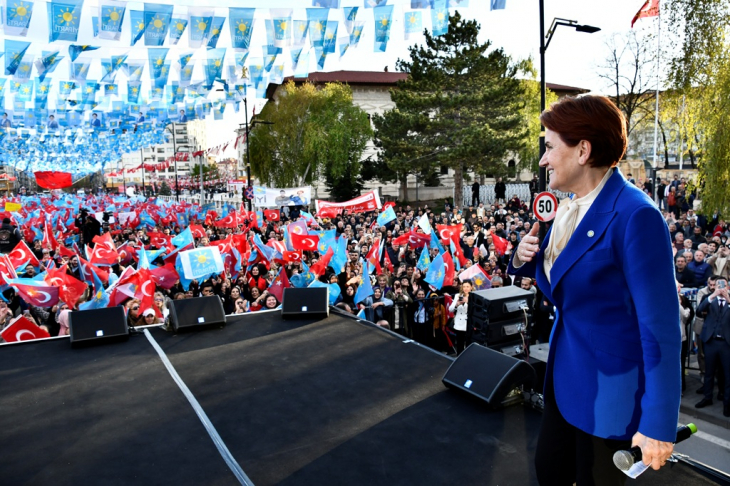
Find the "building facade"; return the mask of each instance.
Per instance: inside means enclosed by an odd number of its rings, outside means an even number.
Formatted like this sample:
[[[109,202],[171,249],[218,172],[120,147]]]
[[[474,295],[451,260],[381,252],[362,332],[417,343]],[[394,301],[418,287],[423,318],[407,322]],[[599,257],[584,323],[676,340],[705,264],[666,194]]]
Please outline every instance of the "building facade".
[[[286,77],[281,84],[272,83],[268,85],[266,95],[269,102],[276,102],[282,92],[282,85],[290,81],[300,85],[308,82],[321,87],[327,83],[337,82],[349,85],[352,90],[353,103],[370,115],[381,114],[396,107],[390,95],[390,90],[396,87],[398,82],[406,79],[408,74],[399,72],[345,71],[311,73],[307,78]],[[408,195],[399,194],[399,185],[395,183],[383,183],[375,180],[366,182],[366,190],[378,189],[380,194],[393,199],[420,200],[429,200],[452,197],[454,187],[453,170],[443,168],[439,177],[441,182],[439,187],[426,187],[420,184],[415,176],[409,176],[408,185]],[[547,83],[547,87],[560,97],[571,96],[588,92],[586,89],[562,85]],[[362,155],[362,160],[378,157],[377,150],[371,140]],[[320,182],[313,187],[316,197],[325,199],[328,195],[325,185]],[[239,154],[245,168],[245,147],[241,147]]]

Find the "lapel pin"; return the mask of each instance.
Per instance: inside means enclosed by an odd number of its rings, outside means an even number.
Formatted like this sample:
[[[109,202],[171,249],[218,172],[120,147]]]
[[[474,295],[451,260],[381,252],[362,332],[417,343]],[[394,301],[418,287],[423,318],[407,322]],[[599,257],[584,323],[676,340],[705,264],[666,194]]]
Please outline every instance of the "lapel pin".
[[[594,235],[595,234],[593,230],[590,230],[587,232],[587,236],[592,238]]]

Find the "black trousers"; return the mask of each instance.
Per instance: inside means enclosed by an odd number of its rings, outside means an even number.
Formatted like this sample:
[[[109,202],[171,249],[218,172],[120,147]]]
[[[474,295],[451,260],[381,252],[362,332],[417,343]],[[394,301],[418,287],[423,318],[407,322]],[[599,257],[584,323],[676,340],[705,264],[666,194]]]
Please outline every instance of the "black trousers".
[[[710,340],[704,343],[705,357],[704,398],[712,400],[715,376],[720,371],[725,379],[718,383],[720,392],[724,392],[724,404],[730,404],[730,346],[726,341],[712,337]]]
[[[599,438],[586,433],[568,423],[561,414],[550,391],[545,398],[545,405],[535,458],[537,476],[540,486],[571,486],[575,483],[579,486],[616,486],[624,485],[628,477],[613,464],[613,454],[618,450],[628,450],[631,444],[631,440],[613,440]]]

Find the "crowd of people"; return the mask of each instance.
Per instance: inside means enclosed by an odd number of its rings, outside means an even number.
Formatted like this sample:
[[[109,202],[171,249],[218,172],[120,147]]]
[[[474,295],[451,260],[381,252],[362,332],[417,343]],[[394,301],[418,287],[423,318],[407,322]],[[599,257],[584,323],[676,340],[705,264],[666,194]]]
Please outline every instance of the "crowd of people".
[[[220,212],[186,203],[166,204],[140,198],[65,195],[17,198],[23,208],[17,213],[5,213],[0,230],[0,252],[12,257],[25,244],[36,260],[8,259],[15,267],[12,275],[0,259],[0,275],[3,279],[0,323],[6,327],[12,318],[23,314],[53,335],[68,334],[68,313],[94,298],[95,289],[90,271],[104,276],[104,292],[114,297],[107,305],[124,305],[130,325],[168,324],[171,300],[210,295],[219,295],[227,314],[239,314],[279,308],[282,294],[271,289],[280,272],[285,275],[286,286],[309,286],[315,279],[331,287],[332,305],[447,353],[459,353],[473,338],[473,326],[467,322],[468,297],[474,289],[515,285],[537,293],[531,321],[532,341],[547,342],[553,321],[553,307],[536,288],[534,279],[506,274],[511,252],[537,222],[525,203],[515,196],[476,206],[447,208],[437,212],[428,207],[394,206],[395,219],[378,226],[378,212],[343,212],[334,217],[320,218],[307,213],[304,207],[278,212],[268,219],[242,209]],[[714,292],[716,282],[730,279],[730,229],[725,221],[697,214],[690,208],[676,216],[675,205],[663,203],[664,215],[672,241],[683,313],[684,354],[696,351],[703,374],[707,364],[702,340],[704,309],[695,316],[694,307]],[[180,279],[170,258],[187,248],[217,245],[227,262],[225,271],[204,281]],[[67,296],[62,291],[58,302],[48,308],[26,301],[7,280],[16,277],[45,281],[60,269],[85,289]],[[346,256],[337,262],[321,249],[291,251],[291,225],[305,223],[308,234],[344,239]],[[153,256],[147,276],[155,281],[154,297],[145,301],[139,290],[120,292],[120,279],[140,274],[139,249]],[[423,251],[431,262],[441,252],[448,253],[455,266],[439,288],[426,281]],[[712,354],[710,376],[718,376],[723,399],[724,370],[730,356]],[[192,228],[193,244],[180,249],[171,244],[172,238]],[[115,249],[115,261],[93,259],[97,245]],[[254,243],[256,237],[278,256],[268,260]],[[484,278],[476,285],[472,266],[478,266]],[[357,291],[369,277],[371,290],[365,295]],[[684,179],[666,185],[684,192]],[[232,224],[222,224],[226,214],[235,216]],[[439,236],[424,239],[428,228]],[[168,275],[167,281],[159,281],[158,273]],[[124,220],[119,213],[134,215]],[[696,340],[690,343],[693,329]]]
[[[394,206],[395,219],[378,226],[379,212],[342,212],[334,217],[317,218],[301,208],[261,213],[230,207],[217,210],[183,202],[179,204],[119,196],[65,195],[15,198],[23,209],[5,213],[0,232],[0,252],[9,256],[5,265],[0,257],[4,301],[0,307],[0,321],[5,327],[13,317],[23,314],[53,335],[68,334],[68,312],[90,305],[101,289],[108,299],[103,305],[124,305],[130,325],[168,324],[171,300],[218,294],[228,315],[279,308],[282,292],[273,288],[278,276],[289,286],[330,285],[331,304],[449,353],[461,350],[469,338],[463,319],[453,317],[461,312],[456,296],[461,295],[465,304],[471,288],[520,284],[505,273],[511,249],[536,221],[516,195],[505,204],[447,208],[437,213],[428,207]],[[181,279],[175,258],[185,250],[216,245],[226,262],[225,271],[201,281]],[[59,301],[46,308],[31,299],[13,283],[30,279],[49,285],[59,284]],[[441,253],[448,253],[454,264],[438,287],[426,281],[427,263]],[[293,250],[291,234],[303,232],[319,237],[319,249]],[[476,264],[481,268],[479,285],[462,275]],[[145,278],[156,282],[153,297],[143,294]],[[193,241],[175,247],[175,238],[189,231]],[[65,275],[66,289],[54,277],[61,271]],[[94,288],[94,276],[101,277],[103,289]],[[525,279],[524,288],[535,290],[531,279]],[[370,279],[367,293],[363,292],[364,279]],[[326,252],[329,247],[337,251],[333,256]]]

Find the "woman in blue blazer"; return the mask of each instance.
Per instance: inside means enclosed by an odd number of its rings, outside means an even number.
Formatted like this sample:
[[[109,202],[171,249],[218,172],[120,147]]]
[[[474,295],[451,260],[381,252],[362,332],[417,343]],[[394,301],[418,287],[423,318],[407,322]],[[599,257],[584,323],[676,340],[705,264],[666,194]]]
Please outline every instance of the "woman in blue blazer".
[[[623,484],[627,477],[611,464],[614,451],[640,445],[645,463],[658,470],[671,455],[675,438],[681,394],[680,373],[681,340],[671,244],[667,226],[653,202],[640,190],[629,183],[615,167],[626,151],[626,124],[623,115],[607,97],[587,96],[560,100],[540,116],[546,131],[546,152],[539,165],[548,169],[551,189],[572,193],[573,197],[562,202],[550,231],[540,245],[536,224],[519,245],[508,270],[512,274],[535,277],[542,292],[556,307],[556,319],[551,338],[545,389],[545,409],[536,454],[537,475],[541,485]]]

